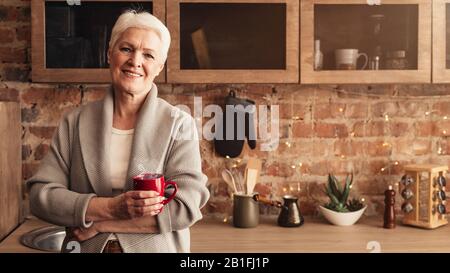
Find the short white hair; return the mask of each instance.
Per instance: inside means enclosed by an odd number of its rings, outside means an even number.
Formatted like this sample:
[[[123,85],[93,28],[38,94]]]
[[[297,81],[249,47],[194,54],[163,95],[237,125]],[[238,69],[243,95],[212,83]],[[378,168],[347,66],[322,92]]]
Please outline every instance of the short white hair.
[[[162,64],[166,61],[168,52],[170,45],[171,39],[169,31],[165,25],[157,18],[151,14],[147,12],[138,12],[134,10],[127,10],[119,16],[112,30],[111,37],[109,43],[109,48],[112,50],[117,40],[121,35],[124,32],[129,28],[137,28],[150,29],[155,31],[161,40],[162,44],[161,52],[160,53],[163,61]]]

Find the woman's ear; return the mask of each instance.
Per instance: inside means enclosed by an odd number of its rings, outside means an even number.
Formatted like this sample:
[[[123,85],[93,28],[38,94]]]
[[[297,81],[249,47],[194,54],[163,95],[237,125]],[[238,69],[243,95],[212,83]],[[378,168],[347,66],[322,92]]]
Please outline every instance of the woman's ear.
[[[160,65],[158,73],[155,75],[158,76],[163,69],[164,67],[164,63]]]

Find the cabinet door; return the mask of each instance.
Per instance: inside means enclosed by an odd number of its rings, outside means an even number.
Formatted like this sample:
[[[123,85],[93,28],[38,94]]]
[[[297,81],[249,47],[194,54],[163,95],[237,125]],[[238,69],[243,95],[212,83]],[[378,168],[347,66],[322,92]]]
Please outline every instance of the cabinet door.
[[[112,28],[119,15],[127,9],[145,10],[153,14],[165,23],[165,0],[138,1],[123,0],[119,1],[105,0],[89,0],[76,1],[32,0],[32,81],[37,82],[55,82],[110,83],[110,74],[107,61],[107,51]],[[165,73],[161,73],[154,81],[165,82]]]
[[[169,83],[263,83],[298,82],[298,72],[299,0],[232,0],[228,1],[220,0],[172,0],[167,2],[167,19],[172,38],[172,43],[168,58],[167,77]]]
[[[302,0],[301,5],[301,83],[431,83],[431,0],[380,0],[381,5],[369,5],[367,0]]]
[[[432,81],[435,83],[450,83],[450,0],[433,0],[433,77]]]
[[[22,134],[20,119],[20,106],[19,102],[0,102],[0,147],[1,151],[0,156],[0,214],[1,218],[0,225],[0,241],[13,230],[18,226],[21,217],[22,195],[22,181],[21,140],[21,132]]]

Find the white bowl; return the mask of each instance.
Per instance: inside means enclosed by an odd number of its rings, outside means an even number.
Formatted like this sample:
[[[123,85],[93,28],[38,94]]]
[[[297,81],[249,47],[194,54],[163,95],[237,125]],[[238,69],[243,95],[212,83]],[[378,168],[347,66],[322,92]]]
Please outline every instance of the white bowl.
[[[365,206],[361,209],[357,211],[351,212],[336,212],[326,208],[322,206],[319,206],[321,212],[327,220],[331,223],[335,225],[342,226],[348,226],[352,225],[358,221],[363,214],[367,206]]]

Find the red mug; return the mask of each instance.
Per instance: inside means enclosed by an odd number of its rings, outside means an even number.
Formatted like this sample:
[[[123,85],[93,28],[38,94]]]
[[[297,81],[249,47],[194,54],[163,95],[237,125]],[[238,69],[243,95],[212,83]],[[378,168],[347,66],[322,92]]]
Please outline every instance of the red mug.
[[[174,192],[166,199],[162,201],[162,204],[165,205],[174,198],[177,191],[177,184],[172,181],[165,181],[163,174],[149,173],[144,173],[133,177],[133,189],[135,190],[154,191],[158,192],[160,196],[164,197],[166,186],[174,186]]]

